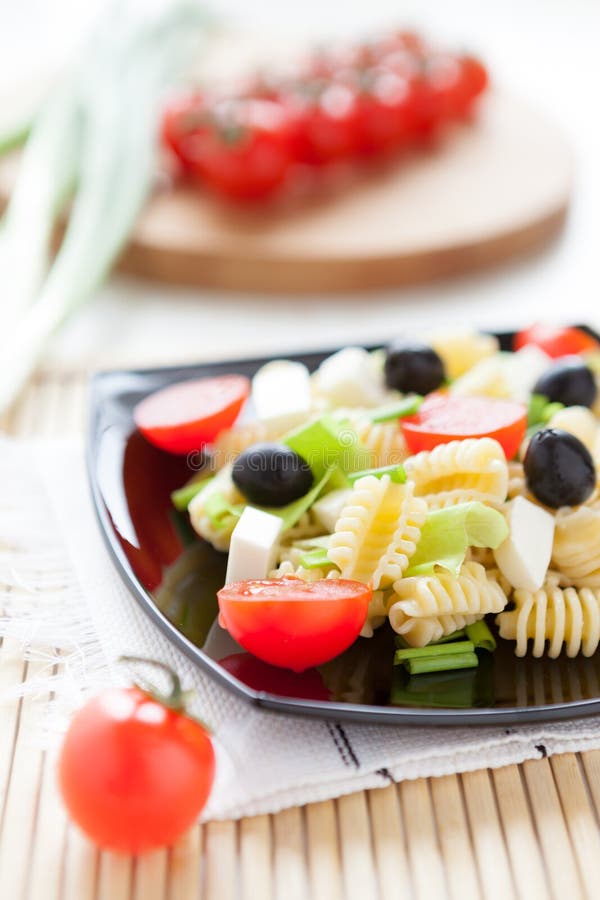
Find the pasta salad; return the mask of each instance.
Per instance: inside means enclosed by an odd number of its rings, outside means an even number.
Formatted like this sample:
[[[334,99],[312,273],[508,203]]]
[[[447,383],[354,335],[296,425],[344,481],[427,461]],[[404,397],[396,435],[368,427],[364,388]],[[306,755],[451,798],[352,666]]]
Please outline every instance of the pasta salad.
[[[516,335],[512,352],[502,351],[495,336],[466,331],[434,333],[395,341],[379,351],[349,346],[330,356],[312,373],[299,362],[282,359],[266,363],[250,380],[236,375],[185,382],[150,395],[135,408],[135,423],[148,440],[168,451],[186,455],[197,473],[172,496],[176,508],[187,513],[197,536],[228,555],[226,581],[219,593],[219,622],[243,648],[268,663],[298,671],[335,659],[359,637],[369,640],[378,628],[391,628],[396,636],[395,662],[412,674],[474,667],[495,645],[495,638],[513,642],[516,656],[591,656],[600,643],[600,504],[596,471],[600,458],[600,345],[583,330],[536,325]]]

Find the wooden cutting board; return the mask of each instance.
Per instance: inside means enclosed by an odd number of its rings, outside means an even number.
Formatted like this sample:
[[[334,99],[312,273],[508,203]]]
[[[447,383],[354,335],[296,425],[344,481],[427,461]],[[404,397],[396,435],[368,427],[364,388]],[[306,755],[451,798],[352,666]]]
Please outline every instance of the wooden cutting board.
[[[328,187],[322,194],[284,208],[251,211],[226,206],[187,186],[155,191],[118,266],[121,271],[160,281],[227,289],[268,292],[334,292],[404,285],[473,271],[505,262],[540,249],[558,233],[565,219],[572,182],[572,157],[567,141],[558,127],[533,108],[511,96],[492,94],[485,100],[475,123],[455,127],[436,148],[405,158],[383,169],[365,171],[353,183]],[[14,164],[4,163],[0,170],[0,190],[6,194],[14,178]]]

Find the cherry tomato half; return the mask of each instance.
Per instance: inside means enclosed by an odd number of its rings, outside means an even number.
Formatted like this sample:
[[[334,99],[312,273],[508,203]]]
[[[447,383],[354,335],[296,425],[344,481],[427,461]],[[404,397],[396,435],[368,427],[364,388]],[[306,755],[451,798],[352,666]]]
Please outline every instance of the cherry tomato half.
[[[75,716],[66,735],[59,762],[59,780],[63,799],[72,818],[92,840],[103,847],[126,853],[136,853],[171,844],[193,824],[206,802],[214,781],[215,757],[210,737],[203,726],[179,712],[166,707],[136,687],[107,690],[86,704]]]
[[[573,327],[562,327],[541,323],[536,323],[530,327],[520,331],[514,338],[514,349],[517,350],[529,344],[533,344],[539,347],[549,356],[553,358],[584,353],[600,349],[600,345],[596,339],[580,329]]]
[[[134,423],[149,442],[170,453],[183,454],[198,450],[215,439],[220,432],[233,424],[250,392],[250,382],[246,377],[239,375],[225,375],[217,377],[187,381],[169,386],[150,395],[137,404],[134,410]]]
[[[525,434],[527,423],[527,410],[521,403],[484,397],[456,396],[439,392],[431,394],[425,398],[417,414],[401,420],[401,427],[410,452],[414,454],[423,451],[429,451],[439,444],[470,438],[492,437],[501,444],[507,459],[511,459],[517,451]]]
[[[242,647],[267,663],[300,672],[333,659],[353,643],[363,626],[372,594],[372,588],[368,585],[349,580],[322,580],[309,583],[293,577],[274,580],[262,580],[248,581],[227,585],[218,592],[220,623]]]

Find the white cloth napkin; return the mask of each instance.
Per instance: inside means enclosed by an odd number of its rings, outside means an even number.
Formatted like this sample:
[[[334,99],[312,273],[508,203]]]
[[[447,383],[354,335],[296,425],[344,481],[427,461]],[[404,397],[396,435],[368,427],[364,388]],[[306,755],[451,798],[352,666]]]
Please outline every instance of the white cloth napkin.
[[[385,786],[388,782],[500,766],[553,753],[600,748],[600,717],[521,727],[449,727],[369,726],[320,721],[256,710],[216,684],[170,643],[136,604],[113,569],[93,515],[80,443],[23,441],[0,440],[0,602],[5,611],[0,631],[27,642],[29,654],[51,647],[60,649],[65,677],[53,680],[53,690],[63,702],[63,728],[67,721],[64,710],[81,702],[85,692],[124,678],[123,668],[114,663],[124,653],[163,660],[178,671],[185,685],[196,690],[193,711],[214,728],[218,775],[203,819],[230,818],[277,811],[288,806],[329,798],[366,788]]]

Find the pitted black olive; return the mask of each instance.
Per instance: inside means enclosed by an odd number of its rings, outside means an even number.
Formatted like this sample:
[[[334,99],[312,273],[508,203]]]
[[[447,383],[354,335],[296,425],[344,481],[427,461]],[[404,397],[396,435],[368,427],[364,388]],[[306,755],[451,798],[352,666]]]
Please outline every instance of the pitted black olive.
[[[445,368],[442,360],[433,348],[423,343],[398,341],[388,345],[384,367],[385,382],[388,388],[394,389],[405,393],[412,392],[424,395],[439,388],[445,381]]]
[[[590,453],[583,443],[573,435],[560,429],[549,428],[538,431],[530,440],[524,460],[524,470],[528,487],[534,496],[542,503],[553,508],[564,506],[575,506],[584,502],[592,493],[596,484],[596,475],[594,463]]]
[[[588,367],[584,365],[578,356],[564,358],[552,365],[537,381],[533,389],[533,393],[544,395],[552,402],[559,402],[567,406],[579,405],[580,406],[591,407],[596,398],[597,388],[593,374]]]
[[[247,449],[235,460],[232,471],[232,480],[239,490],[250,502],[261,506],[282,507],[301,497],[309,491],[313,484],[313,474],[307,462],[298,454],[284,444],[270,443],[259,443]]]

